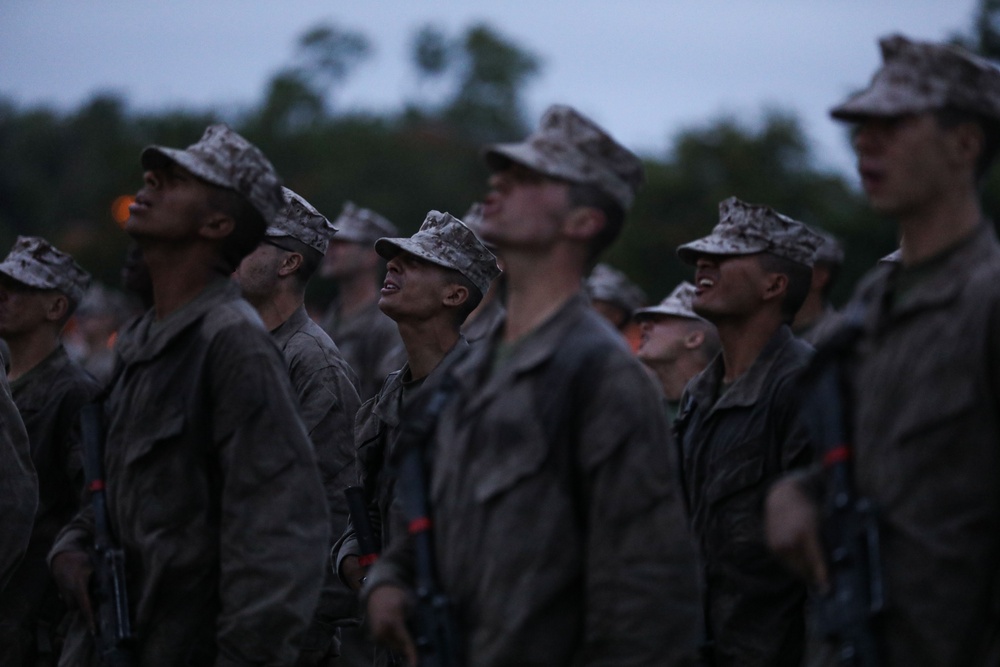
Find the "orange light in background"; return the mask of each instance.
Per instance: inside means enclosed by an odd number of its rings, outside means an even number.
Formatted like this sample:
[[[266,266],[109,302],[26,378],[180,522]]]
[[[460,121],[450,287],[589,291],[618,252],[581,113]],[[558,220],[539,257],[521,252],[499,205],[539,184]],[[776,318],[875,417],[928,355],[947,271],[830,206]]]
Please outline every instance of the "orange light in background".
[[[116,198],[113,202],[111,208],[111,213],[114,220],[121,228],[125,223],[130,217],[129,207],[134,201],[134,196],[130,195],[123,195]]]

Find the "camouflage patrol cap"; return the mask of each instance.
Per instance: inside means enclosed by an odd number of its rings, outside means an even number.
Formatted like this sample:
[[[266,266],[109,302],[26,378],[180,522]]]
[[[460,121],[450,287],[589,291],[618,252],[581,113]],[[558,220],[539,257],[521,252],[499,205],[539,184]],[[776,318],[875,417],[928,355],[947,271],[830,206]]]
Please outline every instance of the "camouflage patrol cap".
[[[695,264],[699,255],[745,255],[766,252],[812,267],[814,254],[822,239],[804,224],[779,213],[766,206],[745,203],[734,196],[719,203],[719,222],[708,236],[679,246],[676,253],[684,263]]]
[[[569,106],[555,104],[547,110],[541,119],[539,129],[520,143],[493,144],[485,149],[484,157],[489,167],[495,171],[503,170],[510,162],[524,165],[542,174],[576,183],[594,185],[613,198],[626,210],[631,206],[636,192],[644,180],[644,169],[640,159],[618,143],[598,125]]]
[[[305,199],[290,189],[283,187],[282,191],[285,204],[266,231],[266,236],[274,238],[290,237],[303,243],[315,249],[321,254],[325,254],[331,237],[338,231],[333,224]]]
[[[73,309],[79,304],[90,282],[90,275],[76,263],[70,255],[57,249],[41,237],[29,236],[18,236],[10,252],[0,264],[0,273],[31,288],[56,290],[64,294],[70,301]]]
[[[880,40],[883,65],[876,73],[868,87],[832,109],[830,113],[835,118],[847,121],[856,121],[867,116],[891,116],[935,110],[950,107],[979,114],[994,119],[1000,119],[1000,71],[993,64],[962,49],[952,45],[913,41],[901,35],[891,35]]]
[[[645,304],[647,300],[645,293],[622,272],[613,268],[606,264],[598,263],[585,281],[585,288],[591,299],[610,303],[629,313]]]
[[[234,190],[248,201],[270,225],[283,204],[280,178],[272,165],[258,148],[223,123],[208,126],[200,140],[184,150],[154,145],[145,148],[141,155],[141,164],[144,169],[153,169],[174,162],[204,181],[220,187]]]
[[[816,233],[820,237],[821,241],[819,246],[814,254],[813,262],[839,266],[844,262],[844,253],[843,246],[837,238],[821,229],[814,227],[810,227],[811,231]]]
[[[391,259],[403,251],[442,267],[456,270],[468,279],[485,295],[491,283],[500,273],[495,257],[466,225],[449,214],[430,210],[417,233],[409,238],[381,238],[375,244],[375,251],[385,259]]]
[[[338,231],[336,240],[369,245],[383,237],[393,237],[399,233],[395,225],[379,214],[369,209],[359,207],[347,200],[344,205],[341,214],[333,223]]]
[[[638,321],[647,317],[656,315],[676,317],[701,321],[707,321],[693,311],[692,305],[695,294],[695,286],[684,280],[672,292],[657,305],[636,310],[633,315]]]

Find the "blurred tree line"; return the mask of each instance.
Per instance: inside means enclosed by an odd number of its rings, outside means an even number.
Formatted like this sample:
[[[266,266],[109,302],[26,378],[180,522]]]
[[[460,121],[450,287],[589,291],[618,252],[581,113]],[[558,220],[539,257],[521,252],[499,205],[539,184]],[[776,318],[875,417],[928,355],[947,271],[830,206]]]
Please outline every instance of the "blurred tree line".
[[[115,286],[128,240],[112,219],[111,204],[119,196],[134,193],[141,184],[140,150],[151,143],[183,147],[197,140],[206,125],[223,120],[261,147],[289,185],[333,220],[346,200],[377,210],[410,235],[431,208],[461,215],[484,194],[487,173],[479,154],[484,142],[517,140],[529,132],[536,119],[526,117],[524,93],[543,66],[540,57],[486,25],[474,25],[456,36],[429,25],[414,33],[411,49],[416,94],[397,111],[382,114],[341,112],[336,97],[353,71],[374,52],[366,35],[329,24],[309,28],[297,42],[291,63],[271,78],[256,106],[234,113],[186,109],[134,113],[119,96],[98,95],[69,114],[42,108],[20,108],[13,100],[0,100],[0,248],[9,248],[17,234],[40,234],[74,255],[98,280]],[[643,155],[648,174],[622,237],[605,259],[628,273],[656,301],[692,272],[675,258],[675,246],[707,233],[717,220],[717,203],[733,194],[749,202],[766,203],[787,214],[830,231],[844,241],[848,255],[834,298],[842,302],[859,276],[895,246],[894,227],[869,212],[861,196],[843,176],[818,170],[812,148],[795,115],[783,110],[764,110],[758,119],[718,118],[677,132],[661,155]],[[993,56],[1000,56],[1000,41],[994,28],[1000,0],[985,0],[970,34],[955,39]],[[1000,176],[995,175],[986,187],[987,211],[1000,211]],[[315,280],[309,298],[320,306],[331,297],[331,286]]]

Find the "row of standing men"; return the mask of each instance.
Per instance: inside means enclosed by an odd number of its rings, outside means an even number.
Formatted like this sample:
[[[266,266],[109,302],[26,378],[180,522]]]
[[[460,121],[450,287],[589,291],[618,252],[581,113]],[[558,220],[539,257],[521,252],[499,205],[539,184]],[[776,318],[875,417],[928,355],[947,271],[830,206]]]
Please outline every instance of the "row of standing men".
[[[114,373],[103,390],[80,374],[63,412],[35,435],[27,408],[19,419],[9,396],[20,380],[50,372],[33,399],[41,406],[71,374],[57,335],[79,299],[85,277],[72,259],[37,238],[21,238],[0,266],[1,314],[10,351],[11,390],[4,385],[4,537],[0,604],[11,605],[18,585],[47,580],[45,564],[73,612],[68,630],[43,627],[51,593],[3,615],[4,644],[36,659],[64,634],[61,665],[93,661],[93,601],[88,589],[95,518],[86,505],[74,516],[52,512],[51,492],[79,482],[79,459],[63,452],[59,481],[31,472],[42,440],[67,450],[75,441],[72,411],[100,392],[107,429],[104,457],[110,523],[124,551],[139,664],[355,664],[351,651],[368,651],[354,628],[358,590],[384,662],[418,657],[407,623],[415,558],[396,488],[402,416],[446,383],[457,386],[438,417],[427,453],[436,570],[462,621],[462,650],[471,665],[667,664],[762,665],[836,664],[836,645],[807,639],[807,592],[827,590],[830,570],[819,536],[825,481],[819,453],[801,412],[799,379],[814,353],[790,328],[809,296],[817,258],[830,243],[805,225],[764,206],[726,199],[712,233],[677,249],[695,277],[656,307],[638,310],[646,371],[581,291],[583,275],[616,236],[643,177],[641,161],[593,122],[570,107],[555,106],[524,142],[488,146],[489,193],[471,225],[435,210],[410,239],[380,228],[374,250],[388,263],[377,306],[395,325],[403,348],[381,386],[358,384],[347,362],[349,335],[339,348],[304,312],[304,287],[330,250],[335,225],[281,182],[262,153],[226,126],[210,126],[200,141],[184,150],[154,146],[142,152],[144,179],[125,229],[140,245],[151,279],[152,309],[120,332]],[[871,624],[881,665],[998,665],[1000,493],[996,487],[1000,370],[1000,247],[980,208],[976,186],[999,145],[1000,71],[959,49],[895,36],[882,40],[883,65],[868,87],[832,111],[835,118],[853,123],[862,184],[873,207],[901,225],[901,251],[862,281],[846,317],[815,333],[820,348],[850,326],[858,332],[844,363],[856,486],[878,511],[887,603]],[[340,491],[360,483],[385,554],[372,566],[364,559]],[[505,310],[472,345],[460,334],[463,323],[490,294],[500,272],[493,251],[504,263]],[[364,245],[350,235],[380,222],[370,212],[349,208],[341,218],[340,241]],[[46,334],[31,345],[22,320],[34,317]],[[350,314],[352,291],[346,288],[334,313]],[[377,338],[367,325],[358,345]],[[669,374],[683,365],[690,380]]]

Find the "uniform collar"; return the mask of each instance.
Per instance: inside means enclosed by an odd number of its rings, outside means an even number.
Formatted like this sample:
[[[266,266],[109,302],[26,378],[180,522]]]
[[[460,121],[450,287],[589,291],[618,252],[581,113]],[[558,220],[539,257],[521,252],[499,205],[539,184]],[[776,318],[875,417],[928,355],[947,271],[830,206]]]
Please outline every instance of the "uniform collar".
[[[192,300],[159,322],[155,321],[155,313],[152,308],[142,316],[130,324],[118,341],[119,355],[126,364],[147,361],[156,357],[174,340],[192,326],[199,322],[207,313],[225,303],[232,303],[238,307],[242,307],[249,319],[263,326],[258,314],[240,295],[239,287],[230,279],[221,277],[213,280]]]
[[[273,330],[271,334],[278,348],[283,350],[291,338],[296,333],[309,321],[309,317],[305,309],[305,305],[300,305],[289,317],[288,319]]]
[[[724,375],[724,361],[721,351],[713,360],[705,370],[691,381],[688,390],[694,403],[703,406],[711,406],[709,413],[722,409],[751,406],[755,404],[764,396],[772,370],[783,349],[797,343],[788,325],[782,324],[771,337],[749,369],[733,383],[723,395],[716,400]]]

